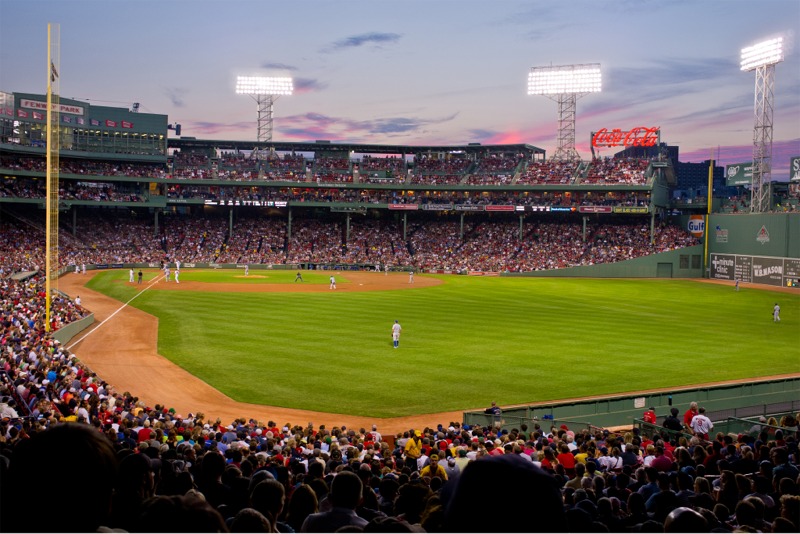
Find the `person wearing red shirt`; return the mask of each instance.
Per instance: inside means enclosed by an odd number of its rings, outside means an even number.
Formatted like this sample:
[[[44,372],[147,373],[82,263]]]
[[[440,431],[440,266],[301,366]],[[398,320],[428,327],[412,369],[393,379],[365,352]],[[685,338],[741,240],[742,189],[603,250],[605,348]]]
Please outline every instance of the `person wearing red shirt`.
[[[574,478],[576,473],[575,468],[575,458],[566,443],[562,443],[559,449],[559,453],[556,458],[559,464],[563,466],[566,473],[570,478]]]
[[[685,413],[683,417],[683,423],[685,428],[691,429],[691,421],[694,416],[698,414],[698,406],[697,402],[691,402],[689,409]]]
[[[143,426],[138,432],[137,439],[139,443],[150,440],[153,435],[153,431],[150,427],[150,423],[149,419],[145,419]]]
[[[656,416],[655,409],[654,407],[650,407],[649,409],[645,411],[642,418],[644,422],[655,425],[656,423]]]
[[[650,465],[658,471],[663,472],[668,472],[672,470],[672,466],[673,462],[670,458],[666,456],[663,445],[659,444],[655,446],[655,457],[652,461]]]

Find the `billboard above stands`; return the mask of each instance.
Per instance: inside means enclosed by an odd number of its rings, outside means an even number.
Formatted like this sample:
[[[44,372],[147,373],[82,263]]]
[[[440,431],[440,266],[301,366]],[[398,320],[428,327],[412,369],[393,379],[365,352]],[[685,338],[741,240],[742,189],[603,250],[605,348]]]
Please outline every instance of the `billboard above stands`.
[[[790,158],[790,181],[800,181],[800,156]]]
[[[649,206],[613,206],[613,213],[622,214],[644,214],[649,213]]]
[[[579,206],[578,211],[581,213],[612,213],[612,206]]]
[[[752,183],[753,169],[753,162],[745,162],[747,163],[742,163],[727,165],[725,170],[726,186],[731,186],[748,185]]]

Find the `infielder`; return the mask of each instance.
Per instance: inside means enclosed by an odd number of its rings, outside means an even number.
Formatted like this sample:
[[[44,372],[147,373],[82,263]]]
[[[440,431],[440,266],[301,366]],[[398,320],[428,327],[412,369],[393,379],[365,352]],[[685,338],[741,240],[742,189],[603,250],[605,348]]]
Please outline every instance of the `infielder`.
[[[330,277],[330,289],[335,290],[336,288],[336,283],[335,278],[332,274]]]

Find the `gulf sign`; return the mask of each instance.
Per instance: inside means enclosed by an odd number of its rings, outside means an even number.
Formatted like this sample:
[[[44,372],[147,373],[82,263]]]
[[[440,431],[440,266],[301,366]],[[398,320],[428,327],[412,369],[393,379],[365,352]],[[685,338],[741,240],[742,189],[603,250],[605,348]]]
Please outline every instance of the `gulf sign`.
[[[700,238],[704,235],[705,229],[705,219],[703,215],[691,215],[688,222],[687,230],[695,237]]]

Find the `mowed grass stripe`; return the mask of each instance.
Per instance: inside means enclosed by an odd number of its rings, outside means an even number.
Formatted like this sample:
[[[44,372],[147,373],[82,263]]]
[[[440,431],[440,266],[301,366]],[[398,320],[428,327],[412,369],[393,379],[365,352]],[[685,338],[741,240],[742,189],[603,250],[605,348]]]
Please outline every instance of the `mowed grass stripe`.
[[[399,416],[480,407],[493,400],[506,404],[625,392],[797,371],[800,358],[797,342],[800,296],[748,289],[735,293],[731,287],[678,280],[633,280],[481,278],[442,275],[443,285],[406,291],[295,293],[221,293],[148,291],[132,304],[159,317],[159,353],[239,401],[377,417]],[[136,289],[115,282],[113,270],[94,278],[93,287],[126,302]],[[400,350],[391,349],[390,326],[396,318],[403,326]],[[782,324],[774,325],[768,315],[776,299],[782,302]],[[753,354],[770,354],[768,363]]]

